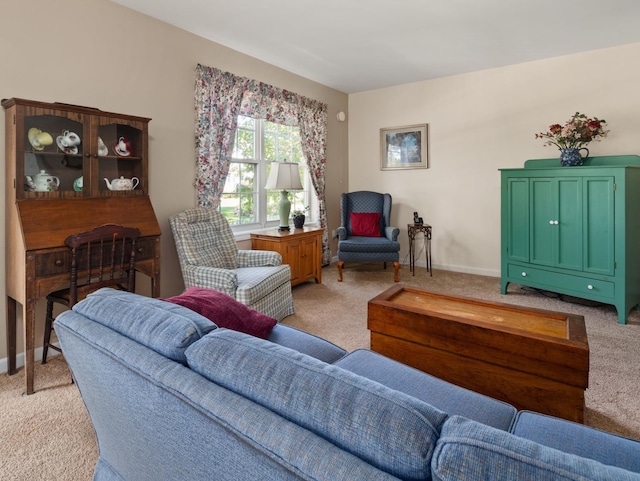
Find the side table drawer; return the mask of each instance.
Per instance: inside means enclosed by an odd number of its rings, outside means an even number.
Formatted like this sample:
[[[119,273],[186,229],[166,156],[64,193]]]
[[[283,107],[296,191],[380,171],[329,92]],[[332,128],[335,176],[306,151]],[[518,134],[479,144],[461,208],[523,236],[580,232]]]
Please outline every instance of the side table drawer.
[[[508,276],[513,282],[525,284],[542,285],[551,291],[555,286],[562,291],[571,290],[576,296],[589,298],[595,296],[599,298],[606,298],[613,299],[615,292],[615,284],[611,282],[566,274],[558,273],[530,267],[510,264],[508,267]]]

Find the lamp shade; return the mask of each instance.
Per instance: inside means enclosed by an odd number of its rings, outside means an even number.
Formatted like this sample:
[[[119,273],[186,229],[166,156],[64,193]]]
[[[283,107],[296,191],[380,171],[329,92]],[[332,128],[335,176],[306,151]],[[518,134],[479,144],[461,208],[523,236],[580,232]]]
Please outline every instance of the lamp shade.
[[[273,162],[271,165],[271,169],[265,188],[267,189],[292,190],[302,190],[303,188],[300,177],[298,164],[289,162]]]

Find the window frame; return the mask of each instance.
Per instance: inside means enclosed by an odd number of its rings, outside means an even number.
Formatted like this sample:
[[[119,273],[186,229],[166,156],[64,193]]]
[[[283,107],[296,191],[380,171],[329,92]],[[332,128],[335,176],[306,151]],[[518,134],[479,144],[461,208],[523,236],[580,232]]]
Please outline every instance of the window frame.
[[[230,164],[252,164],[256,166],[253,193],[255,206],[257,203],[257,216],[254,216],[255,222],[240,224],[229,224],[235,234],[242,234],[251,231],[276,228],[279,224],[279,219],[270,220],[267,218],[268,192],[265,186],[268,174],[268,167],[273,161],[265,159],[265,129],[266,119],[253,118],[254,124],[254,143],[253,147],[255,158],[244,158],[232,157],[235,152],[238,133],[241,128],[239,121],[234,138],[234,148],[230,160]],[[302,145],[300,145],[301,160],[299,163],[302,168],[303,173],[301,177],[304,195],[303,206],[310,206],[305,212],[307,218],[304,225],[317,224],[316,211],[317,201],[309,170],[302,151]],[[292,204],[291,211],[292,213],[296,206],[293,196],[301,191],[289,191],[289,198]],[[222,195],[237,194],[225,190]],[[275,161],[290,161],[284,157]],[[252,117],[239,115],[239,117]],[[223,208],[221,202],[219,209]]]

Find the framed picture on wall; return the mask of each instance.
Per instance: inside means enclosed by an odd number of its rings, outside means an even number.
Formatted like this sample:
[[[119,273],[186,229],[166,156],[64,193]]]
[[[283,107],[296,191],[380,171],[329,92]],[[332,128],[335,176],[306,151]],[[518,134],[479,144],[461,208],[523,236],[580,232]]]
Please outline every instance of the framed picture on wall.
[[[380,128],[381,156],[381,170],[413,169],[424,168],[428,168],[428,124],[420,124],[416,125],[393,128]]]

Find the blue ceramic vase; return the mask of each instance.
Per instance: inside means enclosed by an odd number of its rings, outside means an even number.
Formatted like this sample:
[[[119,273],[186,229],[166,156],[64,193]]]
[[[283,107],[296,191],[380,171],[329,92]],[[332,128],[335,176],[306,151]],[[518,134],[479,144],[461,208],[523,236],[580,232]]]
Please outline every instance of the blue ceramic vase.
[[[589,150],[586,148],[560,148],[560,159],[561,165],[565,167],[572,166],[578,166],[583,165],[584,160],[589,156]],[[581,149],[586,151],[586,154],[583,158],[580,153]]]

